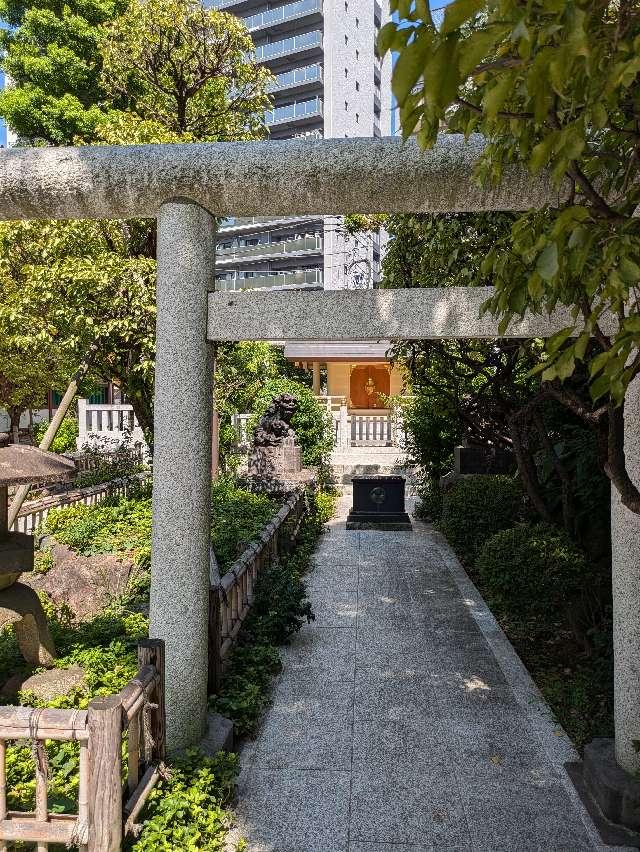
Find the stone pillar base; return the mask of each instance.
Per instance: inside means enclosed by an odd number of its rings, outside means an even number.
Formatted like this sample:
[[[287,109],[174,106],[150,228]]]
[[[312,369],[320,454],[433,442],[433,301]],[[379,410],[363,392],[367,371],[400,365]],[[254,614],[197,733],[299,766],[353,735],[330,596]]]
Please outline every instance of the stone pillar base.
[[[583,780],[587,791],[597,805],[604,817],[611,823],[630,833],[629,841],[640,841],[640,779],[633,776],[620,767],[615,758],[615,744],[613,739],[598,738],[589,743],[584,749]]]

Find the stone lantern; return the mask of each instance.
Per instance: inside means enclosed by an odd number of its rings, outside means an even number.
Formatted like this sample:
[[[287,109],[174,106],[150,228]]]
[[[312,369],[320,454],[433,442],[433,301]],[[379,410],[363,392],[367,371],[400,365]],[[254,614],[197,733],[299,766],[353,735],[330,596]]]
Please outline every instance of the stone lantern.
[[[10,532],[8,526],[8,487],[33,483],[51,483],[71,478],[76,469],[73,463],[53,453],[46,452],[28,445],[14,444],[0,450],[0,626],[14,624],[19,648],[26,662],[32,665],[50,666],[55,655],[55,649],[48,627],[45,614],[36,592],[28,586],[17,581],[23,572],[34,570],[34,540],[32,536],[22,533]]]

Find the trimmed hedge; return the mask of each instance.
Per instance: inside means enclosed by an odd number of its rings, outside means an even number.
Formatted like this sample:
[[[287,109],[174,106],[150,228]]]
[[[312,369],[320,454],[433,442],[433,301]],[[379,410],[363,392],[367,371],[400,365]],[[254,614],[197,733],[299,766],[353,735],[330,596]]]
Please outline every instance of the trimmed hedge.
[[[496,608],[511,620],[539,618],[545,623],[554,618],[562,618],[568,607],[579,595],[587,577],[588,569],[584,555],[562,530],[545,524],[517,526],[511,529],[500,531],[485,542],[475,565],[482,589]]]
[[[509,476],[495,476],[476,475],[465,477],[457,481],[443,496],[442,510],[439,527],[462,561],[469,565],[473,563],[486,541],[494,534],[513,525],[524,518],[524,493],[520,480]]]

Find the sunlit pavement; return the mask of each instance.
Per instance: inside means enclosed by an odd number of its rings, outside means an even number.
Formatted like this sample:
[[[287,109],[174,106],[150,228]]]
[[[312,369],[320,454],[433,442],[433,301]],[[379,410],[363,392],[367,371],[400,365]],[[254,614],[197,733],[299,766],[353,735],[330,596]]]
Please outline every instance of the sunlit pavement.
[[[318,546],[307,583],[317,620],[300,632],[283,655],[284,666],[258,739],[243,750],[235,837],[246,836],[250,852],[424,852],[428,850],[578,852],[603,848],[563,769],[564,762],[578,759],[572,745],[554,720],[515,652],[441,536],[417,521],[413,532],[350,532],[344,527],[351,496],[344,495],[337,518]]]

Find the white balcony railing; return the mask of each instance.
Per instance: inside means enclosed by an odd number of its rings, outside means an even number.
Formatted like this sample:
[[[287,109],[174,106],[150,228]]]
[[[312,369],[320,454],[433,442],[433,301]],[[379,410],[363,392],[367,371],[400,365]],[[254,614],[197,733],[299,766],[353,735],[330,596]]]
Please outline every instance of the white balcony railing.
[[[235,244],[228,248],[219,248],[216,255],[221,259],[232,259],[239,258],[246,259],[257,256],[266,256],[278,254],[289,254],[310,251],[318,252],[323,250],[323,239],[318,235],[314,237],[305,237],[284,241],[268,243],[263,243],[247,246]]]
[[[256,60],[260,62],[266,61],[297,52],[317,47],[321,47],[322,43],[322,33],[319,31],[312,31],[267,44],[261,45],[256,47],[255,52]]]
[[[323,272],[319,269],[308,270],[285,272],[257,272],[250,276],[246,274],[238,275],[234,274],[220,275],[216,276],[216,290],[248,290],[253,289],[314,286],[323,286]]]
[[[250,16],[242,19],[247,28],[250,32],[283,23],[315,13],[322,11],[322,0],[298,0],[294,2]]]
[[[320,64],[313,64],[275,75],[275,80],[269,87],[270,92],[280,91],[312,83],[322,83],[323,79],[322,68]]]
[[[323,113],[323,102],[321,98],[317,97],[306,101],[298,102],[288,105],[274,108],[265,112],[265,123],[269,126],[286,123],[316,116],[321,117]]]
[[[78,398],[78,414],[79,434],[76,440],[78,450],[99,446],[105,449],[115,450],[128,434],[132,444],[140,443],[145,453],[147,449],[143,432],[134,414],[132,406],[128,404],[89,404],[86,399]]]

